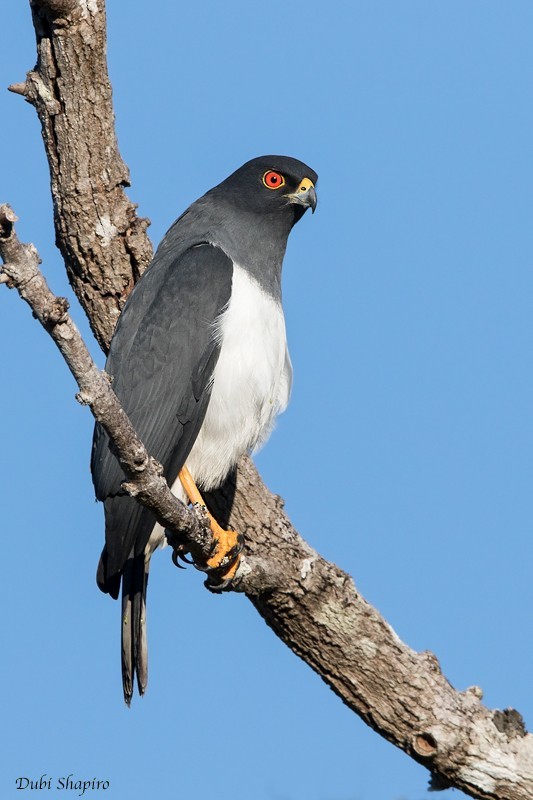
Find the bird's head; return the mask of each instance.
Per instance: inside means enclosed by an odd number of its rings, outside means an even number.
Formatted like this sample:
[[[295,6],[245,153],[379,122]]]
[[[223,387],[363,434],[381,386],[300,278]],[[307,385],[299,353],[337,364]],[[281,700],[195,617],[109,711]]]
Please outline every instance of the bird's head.
[[[317,202],[315,186],[318,178],[316,172],[299,160],[285,156],[270,155],[256,158],[246,163],[215,188],[213,192],[222,191],[231,204],[245,210],[261,214],[283,215],[293,224],[299,220],[309,207],[314,212]]]

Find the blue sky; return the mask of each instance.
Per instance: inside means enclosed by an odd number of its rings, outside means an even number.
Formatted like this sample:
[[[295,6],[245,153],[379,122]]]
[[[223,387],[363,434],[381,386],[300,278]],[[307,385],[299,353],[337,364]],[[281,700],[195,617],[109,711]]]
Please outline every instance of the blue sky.
[[[533,8],[530,2],[350,2],[324,3],[162,2],[148,12],[145,2],[109,3],[109,59],[121,152],[132,172],[131,197],[151,220],[155,242],[188,204],[246,160],[268,152],[302,158],[320,174],[318,213],[306,216],[292,234],[284,267],[284,300],[295,381],[291,405],[257,462],[267,485],[284,496],[291,519],[311,545],[353,575],[358,587],[414,649],[435,651],[449,680],[459,689],[480,684],[489,707],[515,707],[533,724],[531,621],[532,591],[533,380],[532,157],[533,126],[531,37]],[[16,777],[64,776],[111,781],[105,798],[236,800],[427,800],[427,772],[366,727],[275,637],[243,597],[209,595],[196,571],[176,572],[167,553],[154,557],[149,598],[150,683],[147,695],[126,710],[121,697],[119,666],[119,607],[95,588],[94,575],[102,540],[102,509],[94,502],[88,467],[92,424],[89,412],[74,402],[75,386],[53,345],[14,293],[0,291],[3,578],[1,585],[4,640],[0,783],[2,797],[14,797]],[[36,115],[20,97],[1,91],[1,200],[10,202],[20,217],[19,236],[37,245],[52,289],[72,297],[54,241],[46,165]],[[21,80],[36,60],[29,8],[12,2],[2,11],[1,86]],[[88,326],[74,301],[72,314],[88,338]],[[335,478],[336,487],[324,485],[324,469]]]

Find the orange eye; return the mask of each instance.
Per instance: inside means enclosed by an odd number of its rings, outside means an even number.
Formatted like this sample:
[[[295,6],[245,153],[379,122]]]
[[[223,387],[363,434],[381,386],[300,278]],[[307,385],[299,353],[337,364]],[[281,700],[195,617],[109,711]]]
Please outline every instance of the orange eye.
[[[270,189],[277,189],[281,187],[285,184],[285,180],[282,174],[272,170],[266,172],[263,176],[263,182],[266,187]]]

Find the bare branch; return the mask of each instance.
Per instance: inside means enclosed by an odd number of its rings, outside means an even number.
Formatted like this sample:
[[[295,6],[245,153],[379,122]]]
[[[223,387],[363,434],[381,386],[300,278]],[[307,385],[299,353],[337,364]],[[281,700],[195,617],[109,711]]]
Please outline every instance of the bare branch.
[[[15,83],[8,86],[8,90],[13,93],[18,94],[22,96],[26,96],[26,85],[25,81],[20,83]]]
[[[246,533],[245,555],[232,589],[245,592],[270,627],[294,652],[304,659],[347,704],[378,732],[430,769],[438,782],[453,785],[476,797],[503,800],[529,800],[533,794],[533,736],[526,733],[520,715],[512,710],[492,712],[481,704],[479,687],[457,693],[442,674],[436,657],[429,652],[417,653],[406,646],[374,608],[363,599],[346,573],[320,557],[297,533],[282,510],[282,502],[263,486],[249,458],[243,460],[236,481],[211,497],[223,514],[231,501],[233,525]],[[156,512],[162,524],[183,535],[205,555],[212,543],[199,519],[172,496],[156,462],[149,457],[113,393],[106,376],[95,367],[76,327],[69,316],[67,300],[52,295],[38,267],[40,259],[33,245],[19,243],[13,225],[16,218],[10,206],[0,206],[0,255],[6,262],[2,270],[55,341],[79,385],[82,403],[87,403],[113,439],[136,498]]]
[[[529,800],[533,795],[533,736],[525,733],[520,716],[512,710],[492,712],[482,705],[478,687],[457,693],[441,673],[436,657],[429,653],[416,653],[402,643],[384,619],[361,597],[349,576],[323,559],[299,537],[282,510],[282,501],[266,489],[249,459],[242,460],[235,478],[210,500],[246,538],[244,559],[233,588],[245,592],[272,630],[322,677],[341,699],[379,733],[432,771],[435,787],[452,786],[483,800]],[[31,0],[39,55],[38,67],[28,74],[23,96],[35,105],[41,121],[51,175],[57,241],[66,261],[69,277],[102,347],[106,349],[125,296],[150,259],[151,248],[146,233],[147,220],[139,220],[123,191],[130,178],[118,152],[105,56],[105,2],[81,3],[76,0]],[[35,288],[46,295],[39,318],[63,351],[73,339],[64,302],[43,290],[35,248],[16,242],[8,209],[0,223],[0,253],[7,262],[4,271],[8,285],[16,285],[26,301]],[[116,429],[108,416],[98,388],[83,383],[82,398],[90,401],[118,447],[121,436],[132,437],[125,415],[119,410]],[[139,499],[146,504],[161,487],[160,476]],[[29,260],[32,271],[21,276],[17,271],[22,260]],[[136,449],[137,454],[149,474],[147,453]],[[134,456],[128,474],[138,478],[138,465]],[[82,356],[82,378],[92,369]]]
[[[145,231],[150,221],[136,217],[136,207],[125,194],[124,188],[130,185],[129,172],[120,155],[115,135],[111,88],[106,63],[106,22],[104,0],[81,3],[76,0],[30,0],[37,40],[38,60],[36,68],[28,73],[24,91],[25,98],[35,106],[40,120],[50,171],[57,244],[64,258],[70,283],[87,315],[96,338],[105,352],[124,302],[136,280],[151,260],[152,248]]]
[[[9,205],[0,205],[0,255],[4,262],[0,278],[10,288],[16,288],[21,296],[30,306],[34,315],[51,336],[64,358],[80,389],[77,400],[90,407],[95,419],[103,425],[113,442],[128,481],[125,488],[155,513],[159,522],[174,532],[182,542],[191,542],[195,556],[205,558],[209,556],[213,543],[210,529],[202,512],[189,509],[173,496],[162,474],[161,465],[150,457],[128,419],[111,387],[109,376],[96,367],[78,329],[68,313],[68,300],[55,296],[50,290],[39,268],[40,259],[34,245],[20,243],[13,226],[17,218]]]

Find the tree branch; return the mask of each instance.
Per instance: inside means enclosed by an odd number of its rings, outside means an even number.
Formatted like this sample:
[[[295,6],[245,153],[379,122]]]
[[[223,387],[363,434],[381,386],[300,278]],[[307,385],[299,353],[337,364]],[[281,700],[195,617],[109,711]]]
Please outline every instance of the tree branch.
[[[4,262],[0,277],[0,283],[5,283],[8,288],[15,288],[32,309],[33,314],[51,336],[64,358],[80,389],[77,399],[81,404],[89,406],[96,420],[101,423],[111,438],[128,481],[124,486],[129,493],[153,511],[161,524],[175,533],[180,542],[191,545],[194,556],[202,560],[208,557],[213,547],[212,535],[205,514],[199,509],[190,509],[174,497],[162,475],[162,466],[148,454],[112,389],[109,376],[96,367],[78,329],[68,313],[68,300],[55,296],[50,290],[39,268],[41,260],[33,244],[22,244],[15,233],[14,224],[17,218],[10,206],[0,205],[0,256]]]
[[[152,246],[145,232],[150,220],[137,218],[134,205],[125,194],[124,188],[130,185],[129,172],[120,155],[115,133],[111,91],[106,62],[106,21],[104,0],[83,3],[76,0],[30,0],[37,41],[38,62],[34,70],[28,72],[25,84],[13,84],[12,91],[23,93],[27,101],[34,105],[40,120],[49,164],[57,244],[64,258],[69,280],[89,319],[93,331],[102,349],[106,351],[121,309],[136,280],[152,259]]]
[[[533,796],[533,736],[526,734],[520,715],[513,710],[491,712],[480,703],[481,691],[476,687],[458,693],[442,675],[437,659],[431,652],[416,653],[405,645],[378,612],[359,595],[350,576],[322,558],[299,536],[283,512],[281,499],[266,490],[250,460],[244,458],[235,481],[211,498],[223,515],[231,501],[231,522],[246,535],[244,559],[232,588],[245,593],[271,628],[298,655],[316,671],[338,696],[376,731],[430,769],[442,784],[453,785],[476,797],[503,800],[527,800]],[[172,496],[156,462],[149,457],[113,393],[107,378],[93,363],[79,333],[68,314],[66,300],[52,295],[39,269],[39,257],[33,245],[23,245],[17,239],[13,226],[16,218],[9,206],[0,206],[0,255],[5,262],[1,281],[16,288],[57,344],[80,387],[81,401],[89,406],[113,439],[127,475],[131,492],[158,515],[159,521],[207,554],[212,543],[202,521]]]
[[[246,594],[274,632],[322,677],[341,699],[379,733],[429,769],[440,786],[454,786],[477,798],[496,800],[529,800],[533,795],[533,736],[525,733],[520,715],[513,711],[490,711],[481,704],[481,691],[476,688],[457,693],[441,673],[436,657],[429,653],[416,653],[402,643],[384,619],[359,595],[350,577],[323,559],[301,539],[282,510],[282,501],[265,488],[249,458],[244,458],[234,479],[210,499],[221,515],[229,515],[233,527],[245,534],[245,556],[233,588]],[[51,172],[57,238],[74,289],[87,312],[99,342],[106,348],[123,300],[150,257],[145,221],[138,221],[121,188],[129,180],[117,150],[105,60],[105,25],[103,0],[91,4],[68,0],[32,0],[39,55],[38,68],[29,74],[23,92],[39,112]],[[21,294],[28,300],[30,287],[42,280],[34,272],[29,279],[16,277],[11,211],[6,211],[0,255],[9,262],[3,269],[8,282],[19,281]],[[49,295],[42,323],[51,331],[70,331],[61,300]],[[119,413],[116,431],[104,411],[98,410],[120,452],[115,435],[128,437],[125,415]],[[18,243],[29,260],[38,258],[31,246]],[[141,502],[153,499],[149,488]],[[149,456],[142,450],[143,465]]]

